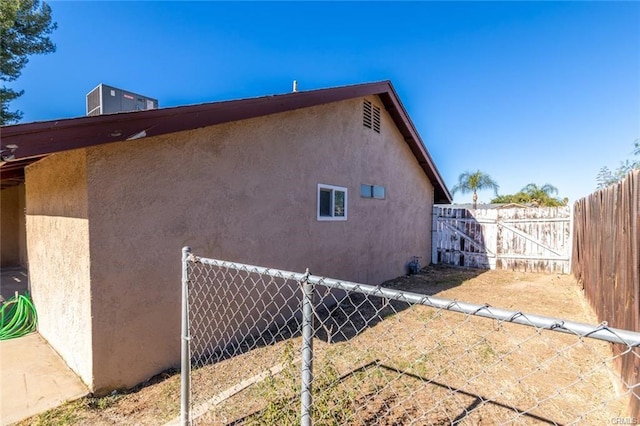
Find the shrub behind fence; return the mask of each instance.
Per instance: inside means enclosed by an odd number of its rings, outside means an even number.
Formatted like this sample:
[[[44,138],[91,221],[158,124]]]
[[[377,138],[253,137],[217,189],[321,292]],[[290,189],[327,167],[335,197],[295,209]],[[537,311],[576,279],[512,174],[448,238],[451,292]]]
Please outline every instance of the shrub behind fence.
[[[614,380],[613,359],[631,358],[637,362],[640,334],[612,328],[605,325],[588,325],[397,290],[198,257],[185,252],[183,259],[184,310],[182,424],[311,424],[420,424],[535,423],[560,424],[626,421],[625,405],[637,384]],[[614,356],[609,345],[619,348]]]

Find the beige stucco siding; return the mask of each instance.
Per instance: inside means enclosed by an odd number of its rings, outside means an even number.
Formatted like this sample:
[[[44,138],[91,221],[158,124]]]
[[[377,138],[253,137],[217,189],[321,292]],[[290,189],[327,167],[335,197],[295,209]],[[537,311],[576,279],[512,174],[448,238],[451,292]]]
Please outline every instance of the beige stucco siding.
[[[50,156],[31,165],[26,168],[27,230],[27,242],[30,270],[30,284],[39,319],[39,332],[89,386],[93,380],[91,317],[89,227],[87,212],[86,155],[83,149]]]
[[[27,266],[26,245],[25,216],[25,192],[24,184],[20,184],[0,191],[0,266],[4,267],[13,266]]]
[[[88,211],[91,228],[90,245],[95,382],[97,390],[132,385],[179,361],[180,247],[190,245],[196,254],[298,271],[308,267],[315,274],[376,284],[403,273],[406,262],[415,254],[430,259],[430,221],[433,188],[391,120],[382,108],[382,132],[378,134],[362,126],[362,99],[357,99],[158,137],[87,148]],[[317,222],[317,183],[348,187],[348,220],[344,222]],[[386,200],[360,198],[361,183],[386,186]]]

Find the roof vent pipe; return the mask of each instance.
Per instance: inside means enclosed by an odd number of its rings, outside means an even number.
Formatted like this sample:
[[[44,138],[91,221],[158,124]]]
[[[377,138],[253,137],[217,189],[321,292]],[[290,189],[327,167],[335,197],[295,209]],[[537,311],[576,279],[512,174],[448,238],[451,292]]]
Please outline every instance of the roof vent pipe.
[[[298,87],[297,80],[293,80],[293,92],[297,92],[298,91]]]

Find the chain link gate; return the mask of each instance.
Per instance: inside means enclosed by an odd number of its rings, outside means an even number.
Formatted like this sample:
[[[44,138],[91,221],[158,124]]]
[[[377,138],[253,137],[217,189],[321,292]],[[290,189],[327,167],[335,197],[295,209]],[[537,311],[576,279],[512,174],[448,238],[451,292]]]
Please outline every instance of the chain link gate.
[[[610,328],[606,324],[592,325],[439,298],[394,289],[335,280],[304,274],[199,257],[183,250],[183,295],[181,424],[320,424],[493,424],[561,424],[638,421],[625,411],[630,398],[640,398],[638,383],[623,383],[612,365],[625,356],[640,364],[640,333]],[[610,345],[621,345],[620,355],[613,357]]]

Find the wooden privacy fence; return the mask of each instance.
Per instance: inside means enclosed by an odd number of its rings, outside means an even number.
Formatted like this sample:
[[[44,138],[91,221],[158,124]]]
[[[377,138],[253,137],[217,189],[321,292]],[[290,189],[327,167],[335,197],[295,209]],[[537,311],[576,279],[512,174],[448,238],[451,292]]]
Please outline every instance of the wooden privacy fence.
[[[475,268],[498,269],[559,273],[569,273],[570,267],[571,239],[571,212],[569,207],[467,209],[450,206],[434,206],[432,230],[432,264],[441,263]]]
[[[574,206],[574,230],[572,272],[576,278],[582,285],[586,296],[596,313],[600,321],[607,321],[610,326],[640,332],[640,170],[632,171],[622,182],[596,192],[576,202]],[[620,370],[621,376],[627,383],[640,383],[640,354],[636,356],[616,357],[617,366]],[[640,415],[640,389],[636,389],[636,398],[631,398],[631,412],[636,416]],[[622,348],[614,344],[614,354],[618,355]]]

